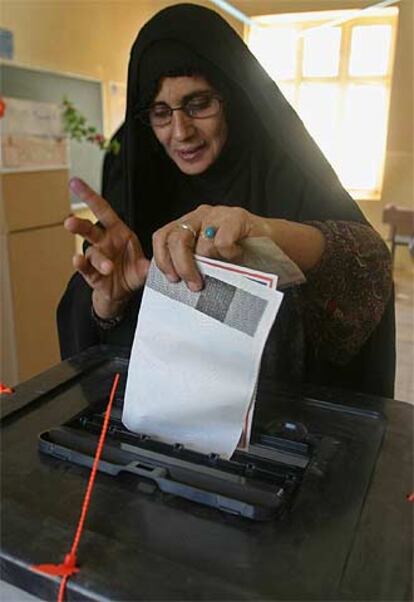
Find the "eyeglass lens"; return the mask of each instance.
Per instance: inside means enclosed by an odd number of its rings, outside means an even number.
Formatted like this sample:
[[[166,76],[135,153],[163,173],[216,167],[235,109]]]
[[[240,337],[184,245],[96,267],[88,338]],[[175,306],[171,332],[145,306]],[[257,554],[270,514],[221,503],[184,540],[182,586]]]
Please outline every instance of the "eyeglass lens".
[[[192,97],[186,101],[180,106],[173,108],[163,103],[156,104],[150,108],[147,114],[150,124],[156,127],[167,125],[172,122],[172,115],[174,111],[181,110],[189,117],[201,119],[214,116],[219,111],[221,99],[217,95],[209,94],[202,94]]]

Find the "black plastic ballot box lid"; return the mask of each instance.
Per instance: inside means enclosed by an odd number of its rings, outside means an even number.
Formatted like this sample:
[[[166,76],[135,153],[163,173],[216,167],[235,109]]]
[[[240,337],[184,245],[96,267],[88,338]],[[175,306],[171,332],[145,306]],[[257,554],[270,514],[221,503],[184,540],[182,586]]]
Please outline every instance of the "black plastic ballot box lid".
[[[259,387],[254,427],[254,440],[267,454],[269,441],[285,441],[284,449],[306,447],[302,460],[298,455],[286,473],[299,476],[291,493],[268,520],[260,522],[163,491],[132,473],[98,474],[78,553],[79,573],[68,580],[66,600],[410,600],[412,591],[412,506],[406,498],[412,487],[412,406],[401,402],[325,389],[291,390],[262,381]],[[1,551],[2,579],[45,599],[55,600],[60,579],[36,573],[30,567],[35,564],[62,562],[72,543],[90,470],[72,461],[38,452],[39,438],[76,426],[80,413],[91,417],[91,410],[107,402],[115,372],[121,372],[121,385],[117,395],[117,407],[121,408],[128,361],[126,350],[97,346],[16,387],[15,394],[2,396],[2,518]],[[210,467],[195,459],[192,467],[192,454],[183,457],[191,473],[210,473]],[[247,472],[238,483],[256,485]],[[227,479],[235,465],[221,465]],[[116,429],[112,430],[107,448],[113,445]],[[154,462],[154,447],[144,450]],[[289,425],[296,425],[295,433],[289,433]],[[244,495],[238,484],[236,495]],[[259,469],[266,460],[258,458]],[[209,487],[217,487],[214,478]]]

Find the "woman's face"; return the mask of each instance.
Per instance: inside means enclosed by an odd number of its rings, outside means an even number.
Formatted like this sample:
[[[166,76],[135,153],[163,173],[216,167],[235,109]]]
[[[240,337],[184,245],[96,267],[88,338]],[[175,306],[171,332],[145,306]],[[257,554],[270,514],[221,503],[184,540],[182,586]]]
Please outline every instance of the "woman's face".
[[[222,102],[220,104],[218,112],[212,116],[201,118],[190,117],[182,110],[172,112],[172,119],[170,124],[161,126],[152,126],[155,135],[169,156],[183,173],[190,175],[201,174],[216,161],[225,143],[228,131]],[[197,98],[198,93],[214,92],[214,90],[203,76],[181,76],[179,77],[166,77],[162,79],[160,89],[154,100],[153,107],[167,105],[172,108],[179,107],[190,99]]]

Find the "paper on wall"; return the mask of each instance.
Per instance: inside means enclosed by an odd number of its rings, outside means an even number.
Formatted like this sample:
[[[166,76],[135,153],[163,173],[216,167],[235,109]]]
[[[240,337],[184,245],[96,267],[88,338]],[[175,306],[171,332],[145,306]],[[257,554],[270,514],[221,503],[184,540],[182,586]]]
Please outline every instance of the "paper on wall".
[[[197,263],[204,276],[205,287],[198,293],[190,292],[183,282],[172,284],[152,262],[143,296],[130,360],[122,421],[128,429],[172,444],[180,443],[191,449],[206,453],[216,453],[228,458],[232,455],[239,441],[248,409],[253,399],[264,345],[282,300],[282,294],[240,274],[202,262]]]
[[[67,137],[64,131],[62,117],[62,107],[55,103],[40,102],[14,98],[4,97],[5,107],[4,117],[0,121],[0,168],[18,170],[33,169],[67,168],[69,164],[69,150]]]

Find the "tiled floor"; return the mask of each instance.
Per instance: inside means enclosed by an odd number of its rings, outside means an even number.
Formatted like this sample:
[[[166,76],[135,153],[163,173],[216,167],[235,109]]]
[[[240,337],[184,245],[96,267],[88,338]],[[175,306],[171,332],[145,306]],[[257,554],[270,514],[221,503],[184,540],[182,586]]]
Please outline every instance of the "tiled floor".
[[[395,398],[400,400],[407,401],[414,404],[414,294],[414,262],[412,268],[400,269],[394,270],[394,277],[396,293],[396,316],[397,338],[397,369],[395,393]]]

